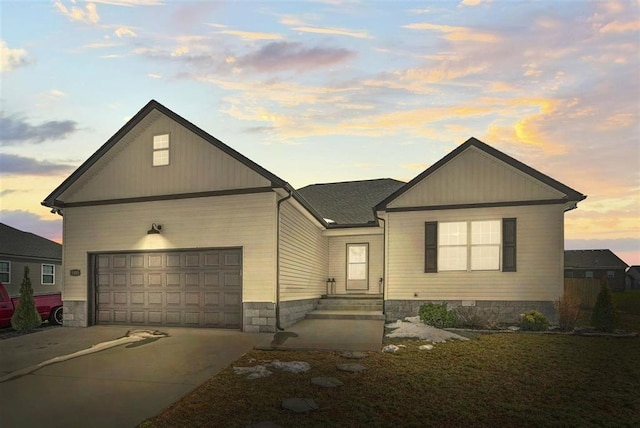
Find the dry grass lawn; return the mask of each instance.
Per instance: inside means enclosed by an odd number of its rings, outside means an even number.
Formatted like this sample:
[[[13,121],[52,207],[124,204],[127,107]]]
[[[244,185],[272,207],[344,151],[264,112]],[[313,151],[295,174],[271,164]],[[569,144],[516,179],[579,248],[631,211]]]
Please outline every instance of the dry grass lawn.
[[[273,370],[273,376],[252,380],[235,374],[230,366],[159,415],[142,423],[141,427],[243,427],[263,421],[270,421],[285,427],[386,427],[475,426],[484,427],[597,426],[640,427],[640,338],[592,337],[546,334],[504,333],[479,336],[475,340],[438,344],[430,351],[418,351],[419,342],[408,340],[398,342],[407,346],[395,354],[373,353],[360,362],[368,368],[362,373],[338,372],[335,364],[355,361],[345,359],[337,353],[323,352],[251,351],[232,365],[237,366],[255,365],[264,360],[305,361],[311,364],[311,371],[297,374]],[[621,311],[621,322],[630,329],[640,332],[640,293],[615,298]],[[291,397],[309,397],[315,399],[321,410],[305,415],[293,414],[280,408],[281,400]],[[311,384],[310,379],[317,376],[337,377],[345,384],[341,387],[326,389]]]

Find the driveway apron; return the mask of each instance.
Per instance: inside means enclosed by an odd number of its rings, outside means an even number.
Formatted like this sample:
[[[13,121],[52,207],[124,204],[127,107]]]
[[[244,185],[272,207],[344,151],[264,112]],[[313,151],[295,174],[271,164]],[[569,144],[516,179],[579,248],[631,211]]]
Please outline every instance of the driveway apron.
[[[155,415],[190,392],[254,347],[268,344],[272,339],[272,334],[255,334],[229,330],[214,329],[160,328],[162,334],[109,348],[45,366],[29,373],[0,383],[0,425],[8,427],[133,427],[145,419]],[[140,327],[96,326],[85,328],[62,327],[0,341],[0,378],[56,357],[72,354],[95,345],[125,337],[129,331]]]

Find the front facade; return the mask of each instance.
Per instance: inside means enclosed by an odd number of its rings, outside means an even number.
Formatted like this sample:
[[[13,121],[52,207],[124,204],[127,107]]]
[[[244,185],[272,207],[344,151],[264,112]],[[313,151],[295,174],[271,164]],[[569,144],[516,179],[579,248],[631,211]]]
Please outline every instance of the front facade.
[[[19,297],[21,284],[23,280],[25,267],[29,267],[31,284],[35,295],[60,293],[62,289],[62,245],[37,235],[19,230],[4,224],[0,223],[0,283],[4,284],[10,297]]]
[[[624,291],[626,282],[626,272],[628,265],[610,250],[606,249],[597,249],[593,250],[568,250],[564,252],[564,262],[565,266],[564,275],[567,278],[599,279],[606,277],[612,291]]]
[[[561,294],[563,270],[563,213],[585,197],[472,138],[409,184],[387,179],[310,186],[296,191],[290,185],[158,103],[151,101],[42,203],[64,216],[64,285],[65,325],[119,324],[168,325],[234,328],[246,331],[274,332],[303,318],[324,294],[375,294],[384,296],[387,320],[415,314],[421,301],[443,301],[466,305],[504,305],[519,311],[538,307],[549,313],[551,302]]]

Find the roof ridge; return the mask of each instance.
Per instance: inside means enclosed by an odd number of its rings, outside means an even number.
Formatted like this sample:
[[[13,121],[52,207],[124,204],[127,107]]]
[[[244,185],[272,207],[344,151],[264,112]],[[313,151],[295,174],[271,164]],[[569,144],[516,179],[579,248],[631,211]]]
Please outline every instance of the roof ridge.
[[[298,189],[302,189],[313,186],[318,186],[338,184],[359,183],[365,182],[380,181],[387,180],[396,182],[401,183],[406,183],[403,181],[388,177],[383,178],[374,178],[370,179],[352,180],[339,181],[335,182],[319,183],[315,183],[304,186]]]

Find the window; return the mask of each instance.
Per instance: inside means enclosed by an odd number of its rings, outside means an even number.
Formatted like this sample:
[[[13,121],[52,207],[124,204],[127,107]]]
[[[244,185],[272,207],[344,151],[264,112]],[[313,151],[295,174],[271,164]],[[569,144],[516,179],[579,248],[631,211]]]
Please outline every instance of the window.
[[[157,135],[153,137],[153,166],[162,166],[169,165],[169,134],[164,134],[162,135]]]
[[[516,271],[516,218],[506,218],[501,220],[468,221],[456,222],[425,222],[425,272],[493,270]]]
[[[593,279],[593,272],[591,271],[586,271],[585,274],[585,278],[588,279]]]
[[[10,274],[10,269],[11,265],[10,262],[6,261],[0,261],[0,281],[4,284],[9,284],[11,275]]]
[[[615,271],[607,271],[607,278],[610,279],[614,279],[615,277]]]
[[[55,265],[43,264],[42,267],[42,278],[41,283],[44,285],[51,285],[55,284]]]

